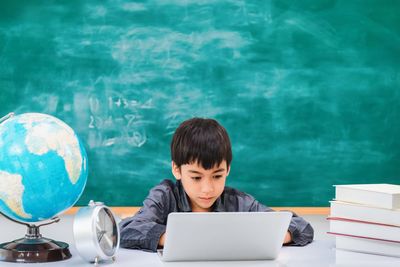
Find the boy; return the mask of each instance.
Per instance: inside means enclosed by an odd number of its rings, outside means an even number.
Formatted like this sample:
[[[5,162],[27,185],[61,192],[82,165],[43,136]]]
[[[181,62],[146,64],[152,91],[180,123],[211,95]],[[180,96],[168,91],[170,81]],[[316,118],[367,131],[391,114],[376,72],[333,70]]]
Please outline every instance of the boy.
[[[132,217],[124,219],[120,223],[121,243],[122,247],[155,251],[164,245],[165,233],[168,214],[172,212],[268,212],[273,210],[257,202],[252,196],[229,187],[225,187],[225,182],[230,170],[230,165],[232,158],[231,145],[229,137],[225,129],[216,121],[212,119],[193,118],[183,122],[177,129],[173,136],[171,144],[172,172],[177,180],[175,184],[170,180],[165,180],[151,190],[138,213]],[[283,244],[303,246],[313,241],[313,229],[310,224],[294,213]]]

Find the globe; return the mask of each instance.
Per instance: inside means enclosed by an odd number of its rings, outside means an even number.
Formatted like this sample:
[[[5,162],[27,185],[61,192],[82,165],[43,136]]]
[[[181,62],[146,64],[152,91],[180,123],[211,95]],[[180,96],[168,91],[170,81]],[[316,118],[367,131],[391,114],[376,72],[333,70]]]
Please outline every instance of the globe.
[[[38,113],[27,113],[16,116],[12,116],[0,124],[0,212],[13,219],[21,222],[30,223],[50,219],[60,214],[74,205],[81,195],[86,184],[88,172],[87,167],[87,157],[85,149],[75,132],[64,122],[52,116]]]

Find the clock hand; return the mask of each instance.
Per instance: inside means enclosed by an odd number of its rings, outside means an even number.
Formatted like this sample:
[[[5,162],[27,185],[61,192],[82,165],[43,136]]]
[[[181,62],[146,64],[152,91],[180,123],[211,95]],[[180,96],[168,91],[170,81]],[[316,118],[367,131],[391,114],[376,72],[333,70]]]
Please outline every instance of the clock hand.
[[[98,237],[98,241],[100,242],[106,232],[107,231],[101,231],[100,235]]]
[[[104,238],[105,236],[105,240],[108,245],[112,248],[113,246],[113,242],[110,238],[109,236],[105,235]]]

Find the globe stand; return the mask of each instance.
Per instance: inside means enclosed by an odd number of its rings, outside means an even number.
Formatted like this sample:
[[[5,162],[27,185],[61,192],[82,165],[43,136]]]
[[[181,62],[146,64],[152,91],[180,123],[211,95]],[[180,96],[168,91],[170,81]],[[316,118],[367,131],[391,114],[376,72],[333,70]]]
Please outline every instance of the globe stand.
[[[57,217],[50,220],[50,222],[38,225],[23,223],[15,220],[3,214],[7,218],[13,221],[28,226],[27,233],[24,238],[19,239],[9,242],[0,244],[0,261],[30,263],[37,263],[59,261],[71,258],[71,254],[69,250],[69,245],[66,243],[45,238],[40,234],[39,227],[58,222],[61,220]]]

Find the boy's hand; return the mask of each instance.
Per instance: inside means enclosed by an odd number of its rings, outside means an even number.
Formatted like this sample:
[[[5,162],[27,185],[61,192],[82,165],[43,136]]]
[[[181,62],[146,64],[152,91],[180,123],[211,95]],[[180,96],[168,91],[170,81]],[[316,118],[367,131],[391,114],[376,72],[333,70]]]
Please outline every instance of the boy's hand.
[[[165,233],[161,235],[158,245],[159,247],[163,247],[164,245],[165,237]]]
[[[291,242],[292,242],[292,238],[290,233],[288,230],[285,236],[284,242],[282,243],[287,244]]]

